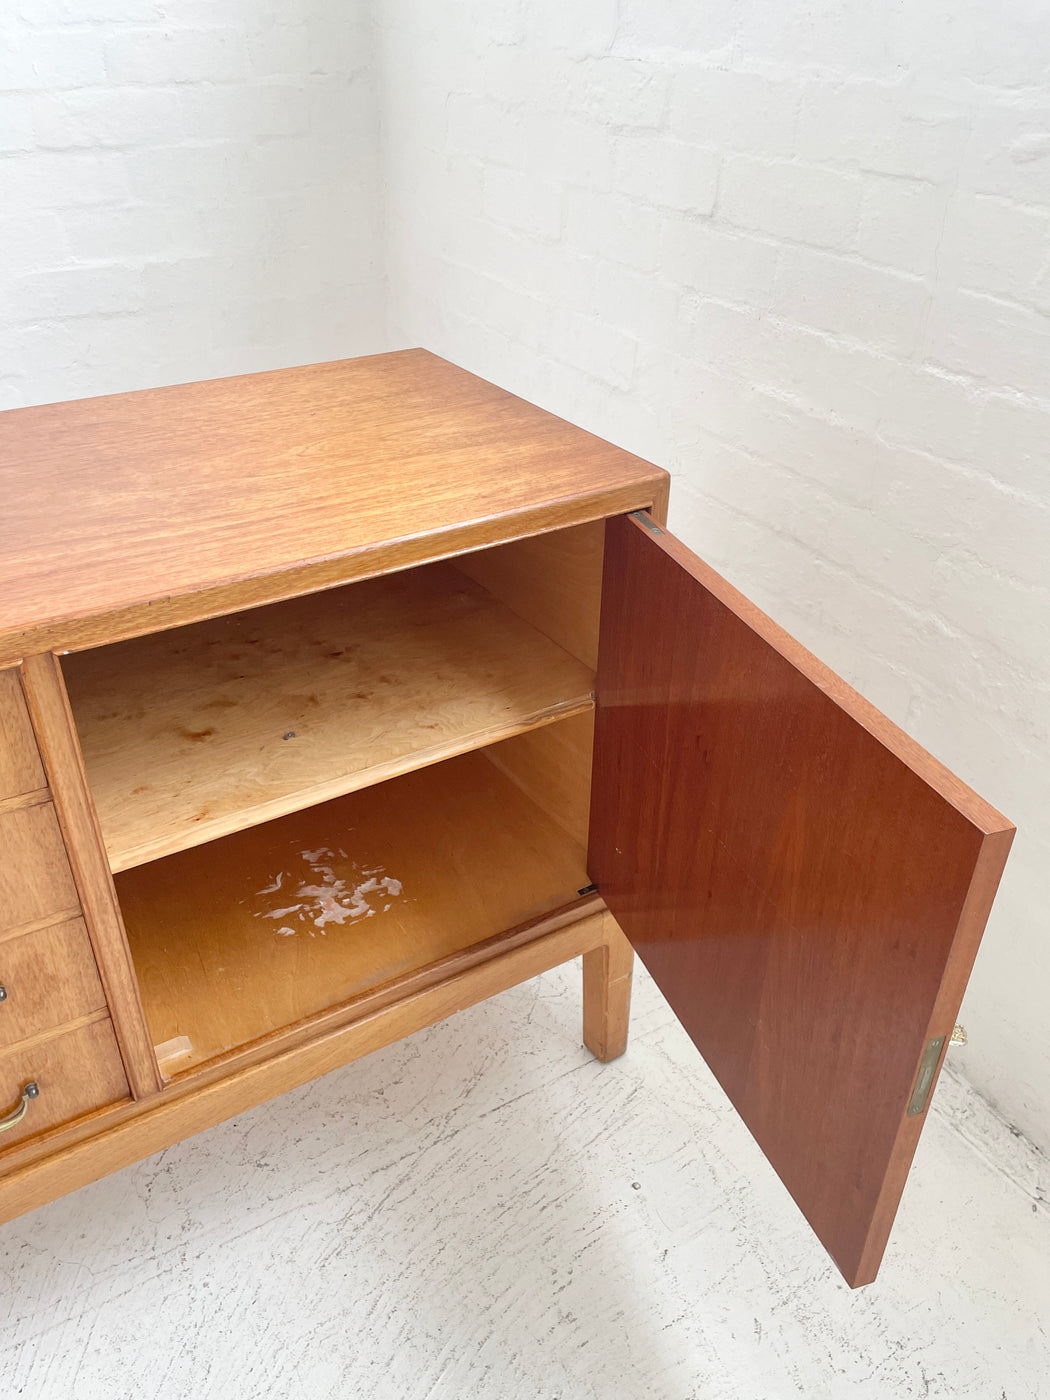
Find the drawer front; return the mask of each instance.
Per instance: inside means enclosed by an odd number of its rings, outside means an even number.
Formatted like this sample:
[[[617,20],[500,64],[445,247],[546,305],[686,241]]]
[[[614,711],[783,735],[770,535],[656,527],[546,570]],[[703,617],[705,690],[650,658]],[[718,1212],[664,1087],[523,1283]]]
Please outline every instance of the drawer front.
[[[0,934],[48,922],[79,909],[79,901],[53,805],[47,800],[32,806],[0,812]]]
[[[84,920],[77,918],[39,931],[0,941],[0,1050],[106,1007],[106,1002]]]
[[[26,1112],[17,1123],[0,1131],[0,1155],[11,1147],[91,1111],[130,1098],[129,1088],[111,1022],[107,1016],[59,1034],[20,1045],[0,1055],[0,1123],[21,1105],[23,1087],[35,1083],[38,1094],[28,1100]]]
[[[0,670],[0,801],[44,788],[46,781],[17,672],[12,669]]]

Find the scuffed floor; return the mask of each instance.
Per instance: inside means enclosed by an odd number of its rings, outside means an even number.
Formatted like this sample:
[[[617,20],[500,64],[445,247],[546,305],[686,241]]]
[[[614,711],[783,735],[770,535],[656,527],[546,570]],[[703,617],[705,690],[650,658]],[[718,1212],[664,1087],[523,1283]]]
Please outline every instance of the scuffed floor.
[[[578,1045],[579,971],[570,965],[0,1229],[0,1396],[44,1400],[240,1400],[259,1396],[317,1400],[576,1400],[901,1400],[907,1396],[979,1400],[1041,1400],[1050,1395],[1050,1223],[1045,1162],[955,1080],[942,1082],[879,1281],[853,1294],[842,1284],[647,978],[638,977],[632,1045],[625,1059],[601,1067]]]

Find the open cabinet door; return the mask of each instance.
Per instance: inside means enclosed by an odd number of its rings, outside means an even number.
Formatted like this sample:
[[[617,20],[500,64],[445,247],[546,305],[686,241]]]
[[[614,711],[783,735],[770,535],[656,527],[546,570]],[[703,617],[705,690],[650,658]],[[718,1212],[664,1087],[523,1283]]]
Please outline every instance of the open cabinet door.
[[[773,1166],[851,1286],[870,1282],[877,1272],[935,1081],[1013,835],[1013,826],[648,517],[642,514],[610,520],[607,527],[589,859],[590,877]]]

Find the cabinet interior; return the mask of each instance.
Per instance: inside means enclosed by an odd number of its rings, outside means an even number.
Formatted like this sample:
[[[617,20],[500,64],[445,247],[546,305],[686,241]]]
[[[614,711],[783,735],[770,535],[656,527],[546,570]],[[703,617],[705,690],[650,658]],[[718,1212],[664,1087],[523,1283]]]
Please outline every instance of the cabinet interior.
[[[320,1014],[571,901],[588,881],[585,858],[604,523],[596,522],[252,610],[74,654],[62,659],[65,679],[151,1032],[166,1074],[181,1073]]]

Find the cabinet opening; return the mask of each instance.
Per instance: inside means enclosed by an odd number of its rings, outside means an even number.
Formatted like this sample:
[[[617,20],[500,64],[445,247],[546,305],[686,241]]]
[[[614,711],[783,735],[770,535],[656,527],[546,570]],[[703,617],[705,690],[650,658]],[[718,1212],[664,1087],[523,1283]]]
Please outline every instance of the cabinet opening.
[[[590,754],[572,774],[562,771],[568,757],[587,741],[590,716],[585,714],[478,752],[471,752],[120,873],[115,879],[149,1028],[169,1077],[333,1010],[379,987],[397,983],[435,962],[571,902],[588,882],[583,841],[577,838]]]
[[[255,609],[69,655],[61,663],[111,867],[117,873],[411,771],[592,709],[601,577],[601,521]]]

